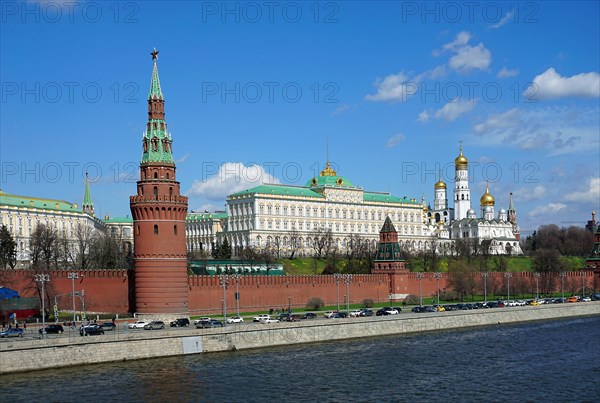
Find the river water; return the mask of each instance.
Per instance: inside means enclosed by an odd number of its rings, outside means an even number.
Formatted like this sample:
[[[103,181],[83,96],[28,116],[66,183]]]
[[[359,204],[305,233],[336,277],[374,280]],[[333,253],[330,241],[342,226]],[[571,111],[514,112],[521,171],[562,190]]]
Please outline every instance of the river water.
[[[4,376],[0,376],[0,394],[2,401],[87,402],[131,401],[136,402],[289,402],[596,402],[600,401],[600,316],[592,317],[416,334],[254,350],[103,364]]]

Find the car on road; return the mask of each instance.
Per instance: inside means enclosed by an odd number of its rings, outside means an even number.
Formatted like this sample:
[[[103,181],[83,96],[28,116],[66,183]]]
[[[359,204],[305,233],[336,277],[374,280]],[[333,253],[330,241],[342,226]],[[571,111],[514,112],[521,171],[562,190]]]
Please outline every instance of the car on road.
[[[341,319],[348,318],[348,314],[345,312],[338,312],[331,316],[331,319]]]
[[[317,317],[316,313],[308,312],[303,315],[303,319],[316,319]]]
[[[399,313],[399,311],[397,309],[389,307],[383,307],[376,312],[376,316],[381,316],[394,315]]]
[[[19,337],[23,337],[24,335],[24,330],[20,328],[10,328],[5,331],[1,332],[0,333],[0,338]]]
[[[580,300],[583,302],[589,302],[593,301],[590,299],[592,298],[587,296],[585,297],[584,297]]]
[[[534,300],[533,300],[529,302],[529,305],[532,306],[537,306],[542,305],[538,302],[540,301]]]
[[[264,324],[277,323],[281,322],[280,321],[279,319],[275,318],[269,318],[271,317],[263,319],[260,322]]]
[[[90,324],[92,325],[83,326],[80,330],[80,334],[81,336],[102,335],[104,334],[104,331],[100,325],[96,324]]]
[[[224,325],[222,322],[216,319],[210,319],[206,320],[203,320],[197,323],[196,324],[196,328],[208,328],[223,327]]]
[[[238,316],[234,316],[229,318],[226,321],[228,324],[241,323],[245,320],[242,317]]]
[[[360,313],[360,316],[363,317],[369,317],[374,315],[373,311],[369,309],[362,309]]]
[[[44,328],[39,329],[40,334],[44,333],[49,334],[59,334],[63,333],[64,330],[62,325],[56,324],[50,324],[52,325],[48,325]]]
[[[179,318],[172,321],[170,323],[170,327],[186,327],[190,325],[190,322],[188,318]]]
[[[137,321],[137,322],[129,324],[128,323],[128,328],[131,329],[144,329],[145,326],[151,322],[145,321]]]
[[[104,331],[114,331],[116,328],[116,324],[113,322],[104,322],[101,326]]]
[[[572,296],[572,297],[567,298],[567,302],[570,303],[578,302],[578,298],[576,296]]]
[[[261,321],[266,319],[270,319],[272,317],[268,314],[260,314],[257,316],[253,317],[253,322],[261,322]]]
[[[426,312],[425,307],[423,306],[416,306],[411,309],[411,312],[416,313]]]
[[[325,313],[323,314],[325,318],[330,318],[337,313],[339,312],[337,311],[325,311],[327,312],[323,312]]]
[[[194,325],[198,324],[199,322],[206,321],[212,319],[209,317],[202,317],[196,320],[194,320]]]
[[[352,310],[351,312],[350,310],[349,316],[352,317],[359,317],[362,311],[360,310]]]
[[[161,330],[165,328],[165,323],[162,321],[152,321],[143,327],[146,330]]]

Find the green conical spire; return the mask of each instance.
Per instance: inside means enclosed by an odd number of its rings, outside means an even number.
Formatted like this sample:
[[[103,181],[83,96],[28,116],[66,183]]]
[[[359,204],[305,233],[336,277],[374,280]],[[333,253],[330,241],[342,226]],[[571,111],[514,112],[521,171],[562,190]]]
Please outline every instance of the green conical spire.
[[[93,203],[90,190],[89,183],[88,173],[86,171],[85,188],[84,197],[83,201],[82,210],[84,212],[92,215],[94,214],[94,210]]]
[[[513,203],[512,192],[510,193],[509,204],[509,208],[507,209],[511,210],[515,210]]]
[[[158,52],[154,47],[154,51],[151,54],[153,58],[154,64],[151,79],[151,85],[149,93],[149,99],[159,99],[164,100],[161,88],[160,83],[157,65]]]

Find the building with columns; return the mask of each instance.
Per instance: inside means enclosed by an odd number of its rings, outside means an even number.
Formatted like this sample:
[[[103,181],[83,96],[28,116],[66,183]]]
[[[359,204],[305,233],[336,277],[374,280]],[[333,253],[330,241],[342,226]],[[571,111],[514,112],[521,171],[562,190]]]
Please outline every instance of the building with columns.
[[[332,244],[339,250],[345,250],[353,236],[359,236],[369,242],[374,250],[379,236],[379,230],[388,216],[397,224],[399,244],[407,248],[416,249],[423,248],[429,237],[423,234],[423,213],[422,204],[415,199],[402,198],[386,193],[366,191],[346,178],[337,174],[327,161],[325,168],[318,176],[311,179],[303,186],[265,184],[227,196],[227,228],[223,235],[228,238],[235,254],[239,253],[244,247],[263,248],[268,247],[273,248],[283,256],[292,248],[297,248],[297,255],[312,255],[314,251],[313,244],[316,238],[320,238],[327,232]]]

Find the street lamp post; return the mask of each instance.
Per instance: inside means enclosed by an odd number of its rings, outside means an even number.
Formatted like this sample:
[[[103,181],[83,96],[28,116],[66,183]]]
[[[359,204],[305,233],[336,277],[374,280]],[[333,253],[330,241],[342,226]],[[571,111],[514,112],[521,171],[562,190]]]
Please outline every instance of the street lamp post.
[[[439,297],[439,281],[441,277],[442,279],[442,273],[438,272],[435,272],[434,274],[434,278],[436,278],[437,286],[436,285],[437,291],[437,304],[439,307],[440,302]]]
[[[539,280],[540,274],[541,273],[537,272],[533,274],[536,280],[536,300],[539,300]]]
[[[223,307],[224,325],[226,322],[227,303],[226,300],[226,289],[228,285],[229,280],[228,275],[224,274],[221,274],[220,276],[219,274],[220,284],[223,288]]]
[[[346,285],[347,305],[347,311],[349,315],[350,309],[349,310],[350,299],[350,291],[349,286],[352,280],[352,275],[350,274],[344,274],[343,277],[344,281]]]
[[[68,278],[72,280],[72,294],[73,314],[73,319],[72,323],[74,327],[75,326],[75,322],[76,318],[75,319],[76,314],[75,299],[75,279],[78,279],[79,277],[78,273],[74,272],[69,272],[68,274]]]
[[[239,287],[238,285],[240,276],[237,272],[236,274],[232,275],[235,279],[236,283],[236,289],[235,296],[236,304],[237,316],[240,316],[239,302],[240,296],[239,291]]]
[[[34,276],[36,282],[40,282],[42,287],[41,293],[42,307],[42,332],[41,334],[43,338],[45,331],[45,282],[51,281],[49,279],[49,275],[45,274],[37,274]]]
[[[507,301],[511,300],[510,299],[510,278],[512,277],[512,273],[508,272],[504,274],[504,275],[507,280]]]
[[[418,279],[419,283],[419,290],[420,302],[420,306],[423,306],[422,293],[422,281],[424,277],[424,273],[420,272],[418,273],[416,273],[416,278]]]
[[[337,290],[337,310],[339,313],[340,309],[340,291],[339,287],[340,283],[341,275],[340,273],[335,273],[334,276],[336,284]]]
[[[566,272],[562,271],[560,274],[561,278],[561,291],[563,300],[564,302],[564,279],[566,275]]]
[[[484,282],[484,303],[487,303],[487,281],[488,273],[486,272],[481,273],[482,278],[483,276]]]

